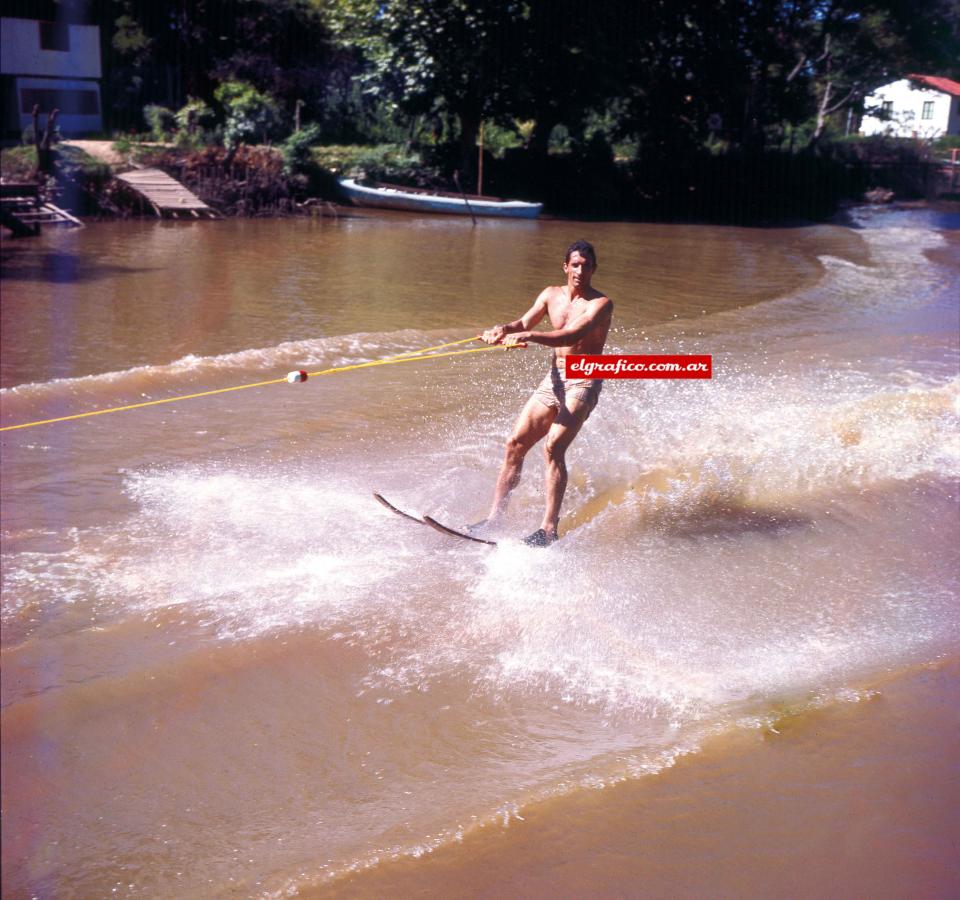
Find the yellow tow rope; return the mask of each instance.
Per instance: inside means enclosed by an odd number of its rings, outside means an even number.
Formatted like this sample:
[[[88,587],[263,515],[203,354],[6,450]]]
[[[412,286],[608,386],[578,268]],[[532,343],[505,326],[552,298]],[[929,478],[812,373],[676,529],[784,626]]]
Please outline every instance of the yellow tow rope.
[[[465,354],[522,347],[527,345],[518,343],[487,346],[439,353],[434,351],[470,342],[479,339],[473,336],[465,339],[396,355],[373,361],[337,367],[307,374],[308,378],[370,367],[429,359],[433,359]],[[1,427],[0,432],[10,431],[140,408],[276,384],[287,382],[287,377],[263,381],[184,395],[97,410],[66,416]]]

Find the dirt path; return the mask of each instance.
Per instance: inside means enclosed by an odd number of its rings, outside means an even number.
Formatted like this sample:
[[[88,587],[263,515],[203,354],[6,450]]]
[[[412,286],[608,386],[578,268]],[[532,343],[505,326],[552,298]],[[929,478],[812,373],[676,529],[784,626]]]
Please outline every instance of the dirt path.
[[[112,165],[121,165],[127,162],[125,156],[114,149],[112,141],[100,140],[65,140],[62,144],[78,148],[100,161]]]

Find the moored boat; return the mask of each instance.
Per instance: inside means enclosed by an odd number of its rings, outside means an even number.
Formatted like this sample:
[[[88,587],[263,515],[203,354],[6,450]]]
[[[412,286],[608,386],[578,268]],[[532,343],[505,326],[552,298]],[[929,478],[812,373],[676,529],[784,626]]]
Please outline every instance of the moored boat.
[[[438,192],[428,190],[388,185],[379,185],[375,187],[364,186],[351,179],[343,178],[339,183],[345,193],[355,205],[425,213],[533,219],[542,211],[542,204],[515,200],[505,200],[493,198]]]

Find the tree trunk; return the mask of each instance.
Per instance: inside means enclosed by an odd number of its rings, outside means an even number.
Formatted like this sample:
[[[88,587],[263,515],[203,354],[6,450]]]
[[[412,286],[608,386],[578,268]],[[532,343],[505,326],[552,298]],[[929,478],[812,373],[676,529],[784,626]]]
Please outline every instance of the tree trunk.
[[[833,88],[832,73],[831,36],[828,32],[825,36],[823,53],[815,62],[824,64],[825,86],[817,111],[817,123],[809,145],[812,147],[817,145],[826,126],[827,117],[830,111],[830,101]]]
[[[828,80],[826,84],[822,98],[817,111],[817,123],[810,143],[815,144],[819,141],[826,126],[832,92],[832,81]]]
[[[537,157],[546,157],[548,153],[550,136],[557,123],[555,116],[537,116],[536,123],[529,144],[529,148],[532,154]]]
[[[229,172],[230,168],[237,153],[243,142],[237,142],[230,147],[224,159],[222,167],[224,172],[225,173]]]

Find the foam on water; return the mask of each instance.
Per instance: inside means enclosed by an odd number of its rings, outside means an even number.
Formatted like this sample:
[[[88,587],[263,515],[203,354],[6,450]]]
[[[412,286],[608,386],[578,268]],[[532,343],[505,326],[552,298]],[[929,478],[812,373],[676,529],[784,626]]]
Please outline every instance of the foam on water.
[[[215,376],[219,373],[254,372],[284,374],[280,371],[292,366],[330,368],[366,362],[383,357],[417,350],[423,342],[432,340],[430,335],[411,329],[386,334],[361,332],[345,335],[286,342],[270,347],[254,348],[213,356],[187,355],[164,365],[146,365],[118,371],[26,383],[0,390],[0,399],[55,393],[77,393],[85,390],[137,388],[154,381],[158,385]]]
[[[238,470],[214,473],[195,468],[132,476],[127,487],[144,512],[134,523],[136,545],[154,548],[132,566],[119,569],[114,579],[119,594],[141,598],[149,604],[196,603],[210,612],[221,636],[245,637],[271,630],[321,622],[332,613],[342,613],[394,575],[411,557],[402,547],[391,555],[383,554],[370,528],[377,514],[370,504],[328,482],[310,481],[297,474],[264,476]]]
[[[917,386],[889,389],[838,373],[825,376],[757,378],[748,373],[729,372],[707,390],[682,387],[670,382],[653,382],[638,396],[617,397],[617,409],[603,435],[583,437],[603,446],[600,468],[639,474],[653,468],[671,473],[667,493],[688,495],[688,503],[710,495],[755,502],[767,500],[789,503],[794,495],[870,486],[886,479],[905,480],[927,474],[949,477],[960,474],[960,442],[956,425],[960,378],[933,387]]]
[[[126,487],[138,510],[117,535],[79,534],[65,555],[24,554],[8,560],[6,583],[59,604],[94,598],[106,616],[146,613],[179,605],[195,610],[219,638],[248,639],[274,632],[315,626],[368,642],[372,620],[409,638],[367,677],[364,691],[403,692],[457,671],[485,690],[507,690],[679,724],[697,720],[724,703],[835,677],[862,664],[936,640],[952,595],[929,584],[896,584],[897,570],[877,573],[876,584],[850,573],[850,551],[842,570],[804,573],[806,553],[840,554],[830,517],[835,493],[882,489],[885,482],[957,476],[956,433],[950,403],[957,385],[836,403],[804,395],[802,386],[775,385],[769,394],[729,381],[718,386],[710,406],[673,403],[667,386],[658,402],[634,409],[636,429],[613,436],[583,436],[595,471],[591,484],[571,490],[573,508],[601,490],[608,474],[637,483],[545,553],[506,539],[496,551],[460,546],[385,513],[356,480],[297,466],[265,472],[238,466],[192,466],[131,473]],[[430,467],[449,466],[457,452],[457,435],[432,451]],[[517,503],[536,502],[538,474],[530,472]],[[651,459],[664,468],[658,478],[644,482]],[[395,449],[402,467],[420,448]],[[659,435],[644,425],[646,415],[661,423]],[[852,419],[860,433],[857,442],[846,439]]]
[[[495,551],[461,547],[387,514],[372,500],[363,473],[330,472],[302,463],[188,465],[136,471],[126,475],[126,490],[137,510],[120,529],[73,531],[71,549],[48,554],[13,554],[5,561],[4,582],[12,596],[32,596],[29,612],[17,601],[3,604],[5,621],[81,601],[106,620],[181,606],[192,609],[220,639],[250,639],[273,632],[313,626],[369,642],[374,618],[381,633],[406,628],[411,640],[370,673],[364,691],[404,691],[456,671],[485,690],[508,690],[677,724],[698,720],[724,703],[836,676],[859,665],[933,641],[951,597],[933,585],[893,586],[884,591],[845,576],[804,576],[804,554],[818,551],[818,534],[830,527],[833,498],[922,478],[949,479],[960,475],[956,404],[960,379],[931,386],[928,379],[891,388],[886,378],[815,370],[804,376],[765,378],[730,371],[708,387],[649,381],[639,395],[606,388],[604,428],[585,430],[576,453],[589,461],[590,479],[571,484],[567,505],[576,526],[557,548],[539,552],[508,539]],[[459,471],[466,434],[450,429],[427,454],[419,443],[392,446],[399,470]],[[519,508],[538,508],[539,472],[532,466],[515,499]],[[577,522],[577,510],[593,503],[597,511]],[[493,458],[472,433],[476,454]],[[447,598],[441,606],[422,602],[427,595]],[[456,492],[440,480],[431,492]]]
[[[476,646],[495,645],[484,672],[489,683],[559,697],[564,701],[595,706],[606,714],[639,713],[652,718],[666,716],[672,727],[700,719],[728,703],[831,683],[879,660],[891,660],[960,635],[960,623],[953,611],[954,591],[934,579],[885,588],[848,570],[828,568],[814,576],[804,570],[804,555],[822,541],[811,533],[765,547],[769,540],[687,546],[660,535],[636,534],[630,552],[601,557],[602,522],[590,537],[571,539],[561,558],[520,560],[502,551],[487,558],[485,575],[468,587],[475,601],[469,627]],[[880,583],[895,576],[896,566],[878,574]],[[847,554],[846,564],[856,564],[855,554]]]

